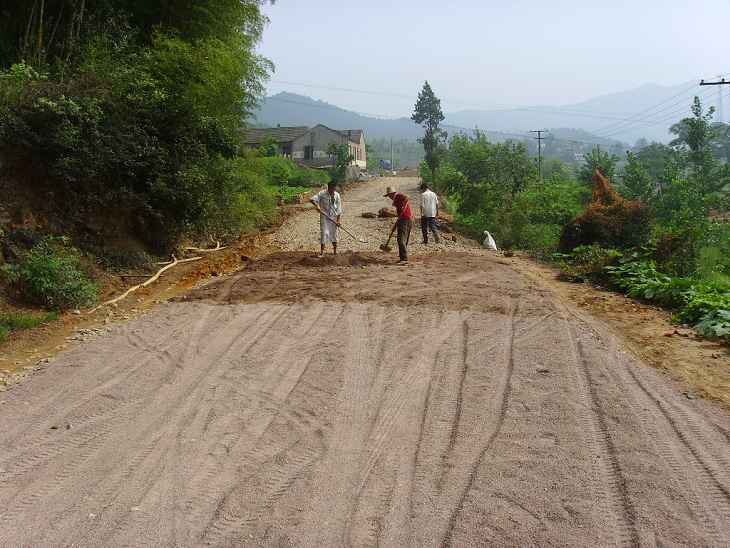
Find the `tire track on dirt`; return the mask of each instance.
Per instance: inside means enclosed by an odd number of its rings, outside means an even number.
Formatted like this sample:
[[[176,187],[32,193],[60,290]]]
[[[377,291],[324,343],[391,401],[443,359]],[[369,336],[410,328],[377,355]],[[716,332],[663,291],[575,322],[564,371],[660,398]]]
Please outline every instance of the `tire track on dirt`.
[[[622,385],[630,390],[636,402],[641,401],[653,407],[656,411],[647,411],[643,405],[635,403],[633,406],[635,414],[639,419],[646,434],[652,441],[654,447],[666,464],[674,478],[681,486],[681,491],[698,519],[702,523],[710,537],[715,540],[718,546],[729,538],[730,506],[728,492],[719,482],[715,475],[681,432],[676,421],[661,402],[638,377],[632,366],[617,357],[612,365],[618,363],[628,377],[621,375]],[[712,504],[708,504],[694,487],[701,484],[704,492],[714,495]],[[685,447],[685,451],[681,451],[674,443],[669,443],[671,439],[679,440]]]
[[[235,364],[225,364],[227,357],[234,353],[246,354],[256,345],[260,344],[265,337],[288,312],[287,306],[275,307],[251,307],[256,314],[247,320],[243,327],[240,324],[242,316],[234,311],[227,327],[219,330],[215,337],[207,341],[207,347],[217,349],[212,357],[207,351],[205,367],[195,369],[194,377],[189,381],[187,390],[177,394],[173,400],[172,405],[168,405],[166,413],[156,419],[156,422],[148,427],[152,432],[156,423],[158,429],[164,429],[168,431],[165,438],[171,446],[170,440],[175,437],[188,425],[184,419],[191,409],[195,412],[201,412],[198,408],[199,401],[204,398],[204,378],[210,378],[215,370],[222,367],[231,367]],[[115,523],[111,524],[103,541],[106,545],[117,543],[109,540],[110,536],[122,529],[123,523],[128,525],[133,516],[142,519],[145,515],[132,516],[128,513],[123,513]],[[127,492],[126,496],[131,498],[127,505],[132,506],[141,506],[143,500],[136,494]],[[165,429],[162,425],[167,424],[175,414],[179,417],[178,422],[183,421],[178,427]],[[200,349],[196,347],[195,354],[199,357]],[[246,329],[242,337],[240,334],[242,327]],[[192,399],[193,392],[198,394]],[[216,348],[222,343],[222,348]],[[193,482],[195,477],[188,481]],[[160,480],[156,476],[155,481]],[[176,519],[173,515],[170,519]]]
[[[468,470],[465,480],[457,491],[458,497],[452,502],[443,499],[450,498],[446,492],[442,497],[441,508],[451,508],[446,523],[440,527],[438,546],[451,546],[453,541],[453,534],[459,515],[463,510],[464,504],[469,492],[473,486],[479,469],[487,453],[500,432],[509,407],[512,389],[512,379],[514,368],[515,323],[519,312],[520,302],[518,301],[510,306],[509,320],[509,328],[504,360],[505,364],[504,372],[497,391],[499,395],[493,407],[495,418],[491,431],[487,433],[483,432],[479,439],[479,448],[469,463]]]
[[[425,373],[420,365],[425,362],[432,363],[445,341],[452,337],[462,324],[456,316],[447,319],[447,325],[439,328],[439,337],[435,339],[429,337],[427,347],[429,351],[423,356],[400,377],[396,383],[396,387],[392,392],[391,396],[381,403],[377,410],[377,414],[381,418],[372,432],[366,445],[371,448],[367,453],[367,459],[362,473],[357,492],[359,496],[366,484],[375,465],[382,455],[385,446],[398,420],[400,414],[408,401],[407,395],[413,392],[413,385],[417,378]]]
[[[26,511],[39,499],[48,497],[64,482],[68,480],[76,469],[86,465],[88,461],[103,445],[108,436],[121,425],[127,423],[140,411],[144,397],[152,391],[138,393],[136,398],[105,407],[89,416],[79,418],[81,424],[70,430],[55,430],[59,433],[70,432],[62,440],[58,440],[48,449],[25,461],[20,461],[9,478],[29,477],[28,483],[20,487],[13,496],[5,500],[6,506],[12,503],[26,490],[34,484],[40,484],[33,494],[20,501],[15,509],[0,515],[0,524]],[[40,482],[29,475],[31,471],[35,470],[49,463],[59,462],[60,470],[53,472],[53,478]],[[196,324],[201,326],[208,318],[204,314]],[[60,456],[67,456],[62,463]],[[32,446],[29,451],[33,451]]]
[[[67,410],[57,402],[69,399],[69,389],[57,391],[49,403],[42,410],[29,419],[32,424],[26,429],[17,429],[15,437],[3,440],[3,444],[15,449],[15,452],[3,456],[2,466],[8,469],[14,466],[6,464],[15,461],[16,465],[26,466],[31,465],[34,460],[34,456],[23,456],[21,452],[32,450],[36,458],[44,451],[38,448],[39,436],[45,439],[48,445],[55,446],[58,437],[49,434],[53,425],[70,423],[75,427],[79,427],[101,416],[109,414],[124,403],[120,398],[107,394],[113,383],[120,384],[128,382],[132,375],[138,372],[154,360],[155,356],[144,359],[145,350],[141,349],[131,356],[120,357],[118,361],[109,360],[105,364],[104,370],[112,375],[108,378],[94,379],[97,383],[101,382],[101,386],[92,386],[85,382],[77,388],[72,389],[74,393],[70,399],[74,404]],[[196,317],[190,316],[188,322],[183,323],[183,329],[175,330],[160,342],[164,351],[179,344],[180,336],[193,322]],[[33,444],[31,449],[22,445],[24,440],[29,440]],[[122,361],[133,365],[123,368],[118,367]],[[11,392],[12,397],[19,397]]]
[[[603,337],[608,340],[608,372],[616,378],[618,383],[627,388],[633,396],[632,406],[652,444],[666,464],[674,478],[681,486],[681,491],[710,536],[720,545],[730,537],[730,483],[728,473],[730,465],[724,456],[730,448],[725,444],[718,451],[717,458],[698,448],[710,448],[717,442],[698,433],[703,428],[696,421],[694,414],[685,410],[679,405],[670,402],[677,397],[673,393],[670,398],[662,396],[641,378],[641,366],[627,362],[626,354],[619,351],[619,343],[613,333]],[[591,322],[578,313],[569,311],[576,323],[585,325],[589,329],[593,329]],[[715,430],[717,425],[703,420],[703,425]],[[696,488],[697,484],[703,486],[702,494]],[[706,500],[703,495],[709,494],[711,501]],[[690,427],[688,431],[682,425]]]
[[[56,474],[51,481],[47,480],[27,498],[19,502],[16,509],[5,516],[11,518],[16,513],[24,513],[39,498],[50,499],[53,492],[58,492],[62,484],[70,478],[73,471],[83,465],[88,472],[95,469],[94,463],[90,462],[93,455],[103,448],[112,431],[118,431],[121,424],[130,424],[132,417],[142,411],[145,402],[141,393],[135,404],[137,412],[131,410],[123,415],[115,415],[110,423],[102,423],[101,431],[91,430],[89,435],[92,435],[95,443],[88,445],[82,454],[67,458],[62,471]],[[158,393],[157,386],[144,394],[165,403],[165,412],[144,431],[160,431],[173,414],[184,412],[186,408],[181,402],[189,402],[191,394],[198,389],[200,382],[218,362],[213,359],[209,368],[194,369],[194,377],[185,389],[180,391],[172,398],[166,398]],[[192,364],[192,360],[199,354],[187,344],[183,364]],[[224,337],[227,329],[223,327],[215,338],[208,341],[211,346]],[[201,316],[197,324],[201,330],[210,318],[209,313]],[[258,322],[264,314],[272,315],[272,311],[264,309],[252,321]],[[220,359],[234,348],[233,344],[225,347],[218,357]],[[104,458],[97,463],[101,470],[95,477],[103,478]],[[233,327],[236,321],[235,316],[229,320],[228,328]],[[81,496],[76,499],[77,504],[85,502],[85,497]],[[110,447],[106,452],[115,452],[117,447]],[[172,430],[168,429],[169,435],[174,435]]]
[[[581,414],[587,443],[592,453],[599,464],[599,471],[594,480],[596,491],[602,496],[599,505],[603,508],[605,516],[611,516],[614,522],[611,528],[615,533],[615,540],[618,545],[640,546],[640,538],[636,526],[637,516],[635,507],[631,501],[623,472],[618,457],[616,447],[610,432],[591,371],[591,367],[586,361],[581,342],[568,318],[570,312],[560,304],[560,312],[563,326],[570,344],[571,353],[578,372],[577,379],[579,384],[577,394],[582,408],[588,411],[589,415]]]
[[[167,406],[166,410],[148,423],[142,431],[136,436],[138,444],[144,444],[146,438],[160,431],[164,432],[155,443],[146,446],[138,456],[145,457],[155,449],[162,449],[166,455],[175,450],[176,443],[197,415],[208,413],[211,408],[212,400],[207,404],[200,400],[205,400],[207,392],[202,381],[211,375],[214,369],[224,363],[225,358],[247,345],[255,344],[258,338],[255,332],[252,337],[229,337],[226,325],[217,336],[208,341],[208,345],[214,347],[218,341],[230,338],[232,342],[223,352],[210,361],[210,367],[196,370],[197,377],[189,382],[189,390],[171,400],[172,404]],[[242,328],[248,330],[253,325],[266,324],[268,319],[271,327],[282,318],[283,311],[281,310],[270,318],[265,317],[272,312],[264,309],[250,317],[234,314],[228,323],[234,334],[239,332]],[[130,465],[125,466],[123,478],[117,482],[106,487],[97,499],[107,501],[107,506],[111,505],[129,489],[128,481],[136,474],[136,464],[139,459],[135,458]],[[169,424],[177,424],[172,429]],[[246,323],[241,326],[242,318]],[[93,493],[97,489],[88,489]],[[131,502],[127,506],[135,503]]]
[[[278,469],[269,486],[268,494],[263,497],[267,504],[261,505],[262,499],[257,499],[258,505],[253,507],[236,507],[234,503],[229,503],[243,489],[248,478],[257,473],[252,471],[245,477],[239,476],[233,484],[224,490],[224,494],[217,503],[215,512],[203,530],[201,537],[202,542],[215,545],[228,540],[243,528],[250,527],[260,520],[266,510],[272,508],[294,482],[322,456],[324,447],[321,437],[321,427],[313,428],[309,427],[304,429],[315,447],[306,447],[303,455],[299,455],[290,460],[285,467]],[[284,357],[295,347],[307,358],[303,362],[303,367],[290,367],[288,376],[259,389],[244,388],[240,390],[241,394],[251,393],[255,390],[263,395],[273,393],[269,397],[271,402],[278,404],[270,410],[258,409],[266,416],[258,418],[259,424],[254,436],[245,440],[251,447],[241,456],[241,462],[257,463],[258,467],[267,460],[268,456],[260,457],[271,451],[268,443],[258,444],[268,432],[275,419],[281,416],[281,406],[285,405],[290,395],[296,391],[316,356],[314,350],[331,331],[330,325],[321,322],[322,316],[332,316],[332,308],[339,311],[333,322],[338,322],[345,313],[345,307],[321,306],[320,313],[302,335],[291,338],[291,346],[279,350],[279,356]],[[303,347],[298,344],[303,337],[308,343]],[[252,510],[251,516],[245,519],[243,514]],[[277,364],[282,359],[273,359]],[[299,419],[297,424],[304,425]],[[264,381],[268,378],[265,374]],[[230,453],[234,454],[235,448]]]
[[[380,460],[390,456],[386,450],[387,444],[395,442],[393,432],[402,419],[405,410],[410,404],[421,418],[424,413],[424,405],[432,379],[431,373],[435,370],[439,355],[444,349],[445,343],[453,338],[463,324],[461,314],[451,312],[442,321],[435,323],[431,319],[432,329],[418,334],[421,341],[418,354],[410,356],[406,370],[391,384],[395,387],[383,397],[377,410],[377,420],[369,432],[365,444],[366,454],[350,514],[349,523],[353,523],[363,503],[363,495]],[[401,479],[393,490],[392,496],[397,498],[387,505],[398,511],[397,514],[387,516],[381,533],[390,536],[396,535],[393,530],[407,530],[410,519],[411,496],[416,470],[412,467],[413,457],[404,453],[400,459],[399,472],[396,477],[402,476],[407,477],[408,481]]]

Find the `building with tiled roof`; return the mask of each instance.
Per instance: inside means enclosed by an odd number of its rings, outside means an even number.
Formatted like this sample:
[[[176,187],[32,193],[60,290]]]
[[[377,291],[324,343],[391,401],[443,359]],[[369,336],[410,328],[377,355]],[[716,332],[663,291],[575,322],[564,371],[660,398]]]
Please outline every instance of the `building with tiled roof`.
[[[260,128],[252,128],[245,131],[243,138],[244,145],[251,148],[256,148],[271,140],[275,141],[279,148],[279,153],[293,159],[299,163],[312,167],[325,167],[332,164],[332,159],[328,151],[331,145],[347,145],[350,153],[354,159],[352,163],[362,169],[366,169],[367,161],[366,147],[363,129],[335,130],[320,124],[311,128],[302,126],[292,127]]]

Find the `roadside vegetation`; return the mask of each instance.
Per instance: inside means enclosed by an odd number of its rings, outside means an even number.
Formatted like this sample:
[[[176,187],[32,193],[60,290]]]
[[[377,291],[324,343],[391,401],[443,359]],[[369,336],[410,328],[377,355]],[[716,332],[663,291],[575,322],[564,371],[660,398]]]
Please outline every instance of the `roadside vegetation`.
[[[4,342],[12,332],[20,330],[34,328],[51,321],[58,319],[58,312],[52,312],[39,315],[35,314],[29,314],[18,312],[0,312],[0,343]]]
[[[274,156],[266,147],[246,151],[240,144],[246,121],[264,93],[264,84],[273,66],[255,51],[267,21],[260,9],[265,0],[204,0],[197,2],[106,0],[33,0],[2,4],[0,10],[0,188],[8,200],[0,205],[15,220],[0,228],[0,287],[24,302],[60,309],[85,306],[95,301],[97,290],[79,264],[81,252],[105,268],[136,266],[173,250],[185,241],[230,240],[273,221],[277,203],[296,200],[299,194],[327,183],[329,174],[301,168],[290,160]],[[61,246],[52,236],[67,238]]]
[[[596,148],[575,168],[556,159],[544,163],[542,180],[524,142],[492,143],[478,130],[474,136],[453,135],[447,144],[437,143],[438,159],[421,164],[421,176],[447,197],[460,227],[480,240],[484,230],[490,231],[502,249],[523,249],[541,258],[558,261],[567,279],[605,283],[634,297],[675,310],[676,320],[696,327],[704,336],[730,339],[730,126],[713,122],[714,109],[704,110],[698,98],[694,99],[691,116],[677,122],[669,129],[675,137],[668,145],[647,142],[626,154],[625,161],[613,153]]]

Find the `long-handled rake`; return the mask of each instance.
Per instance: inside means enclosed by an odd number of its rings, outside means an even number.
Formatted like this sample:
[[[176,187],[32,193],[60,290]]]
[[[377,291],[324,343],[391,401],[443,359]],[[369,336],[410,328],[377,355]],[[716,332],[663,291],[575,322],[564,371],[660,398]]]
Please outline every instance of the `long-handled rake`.
[[[341,229],[347,234],[357,241],[364,244],[368,243],[367,240],[360,238],[351,232],[342,225],[337,223],[337,221],[322,211],[321,208],[317,208],[320,214],[324,217],[332,222]]]

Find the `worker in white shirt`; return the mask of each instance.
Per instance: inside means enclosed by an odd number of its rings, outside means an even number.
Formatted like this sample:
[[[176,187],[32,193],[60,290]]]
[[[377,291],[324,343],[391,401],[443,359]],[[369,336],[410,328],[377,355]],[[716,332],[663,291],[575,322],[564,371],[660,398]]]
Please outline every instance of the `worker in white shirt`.
[[[319,257],[323,257],[325,252],[325,247],[327,243],[331,243],[333,248],[333,253],[337,255],[337,246],[340,239],[340,221],[343,211],[341,195],[336,191],[337,185],[333,181],[328,184],[327,190],[323,190],[313,197],[310,201],[320,213],[320,247],[321,249]]]
[[[421,225],[424,244],[428,244],[428,235],[429,229],[433,234],[435,242],[438,244],[440,240],[438,230],[437,218],[439,202],[436,193],[429,189],[427,183],[422,183],[420,188],[422,193],[421,196]]]

